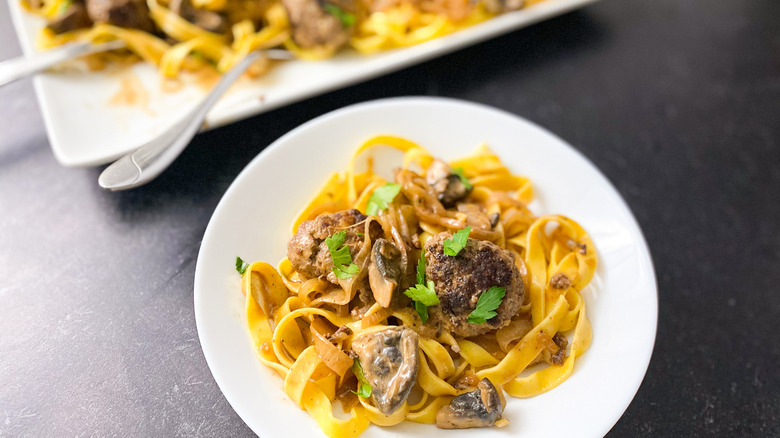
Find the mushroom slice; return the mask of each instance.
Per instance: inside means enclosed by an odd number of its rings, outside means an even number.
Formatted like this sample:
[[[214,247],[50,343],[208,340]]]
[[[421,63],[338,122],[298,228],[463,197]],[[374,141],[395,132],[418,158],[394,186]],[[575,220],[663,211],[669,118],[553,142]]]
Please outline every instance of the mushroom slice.
[[[441,408],[437,413],[436,422],[437,427],[444,429],[461,429],[493,426],[501,417],[504,409],[500,395],[493,384],[488,379],[483,378],[474,391],[460,395],[453,399],[450,404]]]
[[[371,261],[368,272],[370,286],[375,300],[384,308],[388,308],[392,301],[394,292],[398,287],[401,276],[401,271],[402,253],[395,246],[386,239],[380,238],[374,244],[371,254]]]
[[[393,327],[386,329],[361,335],[352,341],[352,349],[357,355],[367,381],[372,386],[372,393],[371,397],[376,407],[385,415],[390,415],[394,412],[406,401],[417,378],[419,361],[418,350],[418,336],[413,330],[401,327]]]
[[[435,158],[426,170],[426,180],[428,184],[432,186],[439,181],[448,177],[452,172],[450,166],[441,160]]]
[[[439,200],[445,208],[453,207],[459,201],[467,197],[470,193],[472,189],[467,187],[458,175],[452,172],[451,168],[441,160],[435,159],[426,171],[426,180],[436,194]]]

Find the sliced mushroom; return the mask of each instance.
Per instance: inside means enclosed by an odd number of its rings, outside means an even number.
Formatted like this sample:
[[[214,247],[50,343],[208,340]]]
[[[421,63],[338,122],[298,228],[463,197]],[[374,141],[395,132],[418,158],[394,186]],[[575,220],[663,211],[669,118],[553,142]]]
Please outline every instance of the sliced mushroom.
[[[190,0],[171,0],[170,5],[170,9],[179,16],[205,30],[216,33],[223,33],[227,31],[229,26],[228,20],[222,14],[215,12],[196,8]]]
[[[324,9],[324,3],[317,0],[281,0],[287,13],[292,29],[292,38],[296,44],[303,48],[324,47],[335,49],[341,46],[349,40],[350,31],[341,20]]]
[[[153,32],[155,25],[151,18],[148,6],[146,0],[85,0],[86,8],[90,19],[96,23],[107,23],[119,27],[142,30],[148,32]]]
[[[466,186],[458,175],[451,174],[444,180],[442,180],[433,187],[437,192],[439,201],[447,208],[454,206],[459,201],[467,197],[472,190]]]
[[[500,213],[496,212],[497,213],[494,213],[489,216],[490,224],[491,228],[495,228],[497,225],[499,221],[500,217]]]
[[[92,22],[83,3],[72,3],[64,12],[55,18],[49,21],[47,28],[51,29],[54,33],[59,34],[76,29],[87,28],[92,26]]]
[[[450,404],[441,408],[437,414],[436,421],[437,427],[444,429],[461,429],[493,426],[501,417],[504,409],[501,397],[493,384],[488,379],[483,378],[474,391],[460,395],[453,399]]]
[[[428,184],[432,186],[439,181],[448,177],[452,173],[449,165],[442,161],[438,159],[434,159],[432,163],[428,167],[426,170],[426,180]]]
[[[371,261],[368,272],[369,277],[369,281],[374,298],[382,307],[388,308],[393,300],[393,294],[398,288],[401,278],[401,271],[402,253],[392,243],[385,239],[381,238],[374,242],[371,254]]]
[[[401,327],[393,327],[379,331],[361,335],[352,342],[352,348],[357,354],[367,381],[372,386],[372,393],[371,397],[375,406],[385,415],[390,415],[398,409],[407,399],[412,388],[416,382],[419,362],[418,349],[418,336],[413,330]]]
[[[453,207],[456,203],[469,195],[472,189],[466,186],[458,175],[452,172],[449,166],[441,160],[434,160],[426,171],[426,179],[429,185],[431,185],[439,200],[445,208]]]

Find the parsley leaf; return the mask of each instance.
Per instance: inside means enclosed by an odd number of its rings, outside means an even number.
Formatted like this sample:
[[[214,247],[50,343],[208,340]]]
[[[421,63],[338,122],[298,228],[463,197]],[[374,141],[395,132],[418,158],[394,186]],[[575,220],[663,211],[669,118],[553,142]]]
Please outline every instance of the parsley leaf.
[[[464,186],[465,186],[466,190],[470,190],[474,187],[473,186],[463,172],[463,168],[459,167],[452,170],[453,173],[459,177]]]
[[[445,240],[443,244],[444,249],[444,253],[449,256],[456,256],[466,246],[469,234],[471,230],[471,226],[466,226],[465,228],[454,233],[452,238]]]
[[[397,196],[400,191],[401,187],[399,184],[393,184],[391,183],[375,189],[368,201],[366,211],[367,215],[375,215],[378,211],[386,209],[389,203]]]
[[[336,276],[341,279],[349,278],[355,275],[359,272],[359,267],[353,263],[351,255],[347,246],[343,246],[346,240],[346,231],[341,230],[326,238],[325,241],[333,261],[333,271]]]
[[[246,272],[246,270],[249,266],[249,264],[243,261],[240,257],[236,257],[236,260],[235,267],[238,273],[242,275]]]
[[[425,270],[426,260],[424,250],[417,265],[417,271],[416,276],[417,284],[406,290],[404,294],[413,300],[415,310],[419,315],[424,324],[428,319],[428,306],[439,304],[440,300],[436,294],[433,281],[428,280],[426,286],[425,275]]]
[[[415,309],[420,317],[423,323],[427,322],[427,321],[429,317],[428,311],[428,307],[420,302],[416,301],[415,300],[414,305]]]
[[[429,280],[426,285],[418,284],[406,290],[404,294],[413,300],[415,309],[419,315],[424,324],[428,320],[428,306],[439,304],[440,301],[437,295],[436,295],[433,282]]]
[[[424,250],[421,254],[420,260],[418,262],[416,272],[416,276],[417,284],[425,284],[425,272],[426,260]]]
[[[359,361],[355,358],[353,365],[353,372],[356,377],[358,381],[357,392],[353,391],[357,395],[362,398],[367,398],[371,396],[372,392],[372,388],[365,378],[364,372],[362,366]]]
[[[342,230],[333,234],[325,239],[325,242],[328,248],[333,261],[334,266],[339,265],[348,264],[352,262],[350,253],[347,247],[343,246],[346,240],[346,231]]]
[[[416,302],[422,303],[426,306],[430,306],[439,304],[439,299],[435,292],[433,282],[429,280],[426,285],[418,284],[406,290],[404,294]]]
[[[481,324],[494,317],[498,314],[495,311],[500,305],[505,295],[505,288],[501,287],[493,286],[479,297],[475,310],[471,312],[467,320],[468,323],[475,324]]]
[[[340,265],[334,266],[333,271],[337,278],[343,279],[350,278],[355,275],[359,272],[359,267],[353,263],[349,265]]]
[[[350,27],[354,24],[356,19],[354,14],[348,12],[333,4],[329,3],[325,3],[323,6],[323,10],[339,19],[345,28]]]

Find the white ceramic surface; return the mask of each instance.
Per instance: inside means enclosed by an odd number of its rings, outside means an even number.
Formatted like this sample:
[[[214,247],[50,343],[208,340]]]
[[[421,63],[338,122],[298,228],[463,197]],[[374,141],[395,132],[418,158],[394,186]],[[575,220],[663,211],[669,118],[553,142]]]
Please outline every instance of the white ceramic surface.
[[[604,176],[571,146],[543,129],[519,117],[481,105],[444,99],[400,98],[360,104],[322,116],[295,129],[264,150],[242,171],[221,200],[206,230],[197,263],[195,278],[195,312],[201,345],[215,379],[231,405],[255,433],[264,438],[323,436],[314,421],[284,394],[281,379],[257,360],[246,328],[238,276],[234,267],[235,257],[276,263],[285,256],[291,221],[331,173],[343,170],[353,150],[363,141],[377,134],[394,134],[414,140],[445,160],[464,156],[485,141],[514,173],[529,176],[534,183],[538,200],[532,206],[535,214],[560,213],[576,219],[591,235],[599,252],[599,266],[593,282],[584,295],[593,329],[593,342],[587,353],[577,360],[572,376],[554,390],[531,399],[510,399],[505,414],[511,423],[505,428],[446,432],[448,437],[596,437],[605,435],[628,406],[643,379],[654,344],[657,316],[657,291],[652,262],[642,233],[624,201]],[[438,432],[433,426],[407,423],[390,428],[370,427],[364,437],[419,436]],[[388,171],[400,161],[380,166]]]
[[[44,120],[55,157],[64,166],[88,166],[109,162],[146,142],[184,115],[207,91],[193,79],[176,92],[164,91],[158,73],[152,66],[139,63],[127,69],[88,73],[73,67],[59,71],[38,75],[34,81]],[[209,127],[225,124],[315,95],[390,72],[569,11],[597,0],[546,0],[527,8],[500,16],[459,32],[413,47],[367,56],[348,51],[331,59],[317,62],[295,61],[278,65],[267,75],[257,79],[240,81],[213,109],[206,121]],[[42,20],[23,11],[18,0],[8,0],[13,20],[25,55],[30,56],[36,52],[35,43],[37,34],[44,24]],[[118,94],[127,89],[133,90],[136,99],[124,99]]]

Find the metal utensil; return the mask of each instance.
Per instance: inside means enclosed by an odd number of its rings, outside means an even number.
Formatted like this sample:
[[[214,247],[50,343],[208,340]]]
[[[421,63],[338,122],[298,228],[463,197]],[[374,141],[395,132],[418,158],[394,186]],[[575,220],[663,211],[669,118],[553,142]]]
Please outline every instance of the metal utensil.
[[[249,66],[262,55],[270,59],[285,60],[293,59],[293,55],[287,50],[258,50],[250,53],[226,73],[201,103],[170,128],[154,139],[135,150],[122,157],[109,166],[101,173],[98,182],[101,187],[114,191],[130,189],[147,183],[152,180],[167,168],[180,154],[190,142],[201,126],[208,112],[218,99]]]
[[[88,42],[74,43],[67,44],[35,55],[30,57],[20,57],[0,63],[0,87],[28,75],[36,73],[67,60],[86,55],[122,48],[126,46],[125,42],[121,40],[115,40],[104,43],[92,43]]]

